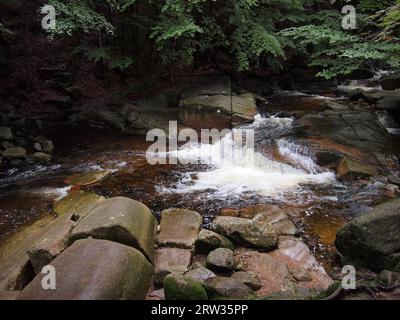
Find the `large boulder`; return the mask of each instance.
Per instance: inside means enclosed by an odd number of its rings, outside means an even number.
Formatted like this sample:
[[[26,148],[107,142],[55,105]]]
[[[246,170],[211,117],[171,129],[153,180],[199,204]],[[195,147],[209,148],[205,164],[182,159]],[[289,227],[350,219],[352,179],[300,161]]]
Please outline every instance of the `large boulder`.
[[[80,239],[91,237],[98,239],[104,239],[121,243],[139,249],[152,263],[154,256],[154,239],[155,219],[151,212],[146,206],[141,203],[128,198],[118,197],[102,201],[92,208],[82,220],[76,226],[71,235],[71,242]]]
[[[171,275],[173,274],[167,276],[164,280],[164,288],[165,296],[166,300],[207,300],[207,294],[201,283],[189,277],[184,276],[180,275]]]
[[[219,248],[215,250],[209,253],[209,254],[206,261],[207,267],[215,271],[228,272],[233,270],[235,266],[235,263],[234,254],[232,250],[224,248]]]
[[[336,170],[338,178],[343,179],[363,178],[373,176],[378,174],[378,170],[375,166],[358,161],[346,157],[341,160]]]
[[[234,217],[220,216],[213,221],[210,228],[214,231],[223,235],[235,242],[241,245],[263,249],[269,250],[276,247],[278,236],[274,228],[267,223],[248,219]]]
[[[199,232],[198,238],[196,242],[196,252],[205,253],[209,253],[209,252],[218,248],[227,248],[233,250],[234,248],[232,242],[223,236],[219,234],[209,230],[204,229]]]
[[[197,212],[184,209],[166,209],[161,214],[160,232],[158,236],[158,242],[160,246],[165,246],[189,249],[193,249],[198,236],[199,231],[201,227],[203,219],[201,215]]]
[[[344,260],[366,267],[374,269],[386,269],[396,271],[400,271],[400,199],[396,199],[375,207],[373,211],[359,217],[347,224],[338,231],[335,243],[338,250],[344,257]]]
[[[77,241],[54,260],[51,265],[56,269],[56,290],[45,290],[42,286],[43,274],[37,275],[34,279],[22,292],[18,299],[25,300],[120,300],[144,299],[151,283],[153,268],[141,252],[133,248],[114,242],[103,240],[86,239]]]

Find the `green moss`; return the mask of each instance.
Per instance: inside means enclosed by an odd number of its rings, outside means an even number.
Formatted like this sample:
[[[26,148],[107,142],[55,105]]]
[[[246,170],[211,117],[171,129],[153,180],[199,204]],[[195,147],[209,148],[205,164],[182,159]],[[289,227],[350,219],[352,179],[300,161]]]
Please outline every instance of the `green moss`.
[[[164,288],[165,296],[167,300],[207,300],[207,294],[201,283],[188,277],[177,275],[168,275],[164,280]]]

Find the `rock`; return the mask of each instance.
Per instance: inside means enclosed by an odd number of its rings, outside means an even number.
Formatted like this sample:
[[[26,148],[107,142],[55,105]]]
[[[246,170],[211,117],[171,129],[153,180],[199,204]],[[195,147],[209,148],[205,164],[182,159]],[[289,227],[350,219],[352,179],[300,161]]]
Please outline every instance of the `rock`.
[[[251,272],[237,272],[232,275],[232,279],[233,278],[241,282],[246,285],[253,290],[256,291],[260,290],[262,287],[261,281],[258,276],[255,273]]]
[[[348,158],[344,158],[340,163],[337,169],[337,174],[338,178],[342,179],[346,179],[363,178],[373,176],[378,174],[378,171],[376,167],[371,165],[367,164]]]
[[[53,211],[56,215],[60,216],[65,215],[73,215],[76,221],[82,218],[97,204],[105,200],[105,198],[94,193],[91,193],[80,190],[76,190],[71,192],[65,197],[61,199],[55,203]]]
[[[299,230],[290,219],[288,215],[282,211],[276,210],[277,211],[272,211],[264,213],[261,213],[255,216],[253,220],[262,223],[266,223],[272,226],[278,235],[299,235]]]
[[[231,128],[232,123],[237,124],[252,122],[257,113],[257,109],[254,97],[250,94],[247,94],[239,96],[211,95],[202,95],[181,100],[179,108],[179,118],[182,123],[196,129],[211,129],[215,128],[221,130]]]
[[[400,95],[397,97],[390,97],[382,99],[378,101],[376,107],[381,110],[393,111],[400,108]]]
[[[35,161],[42,162],[48,162],[52,160],[52,156],[48,154],[40,152],[37,152],[33,154],[32,157]]]
[[[390,175],[388,178],[390,183],[395,185],[400,186],[400,177],[399,177],[396,175]]]
[[[327,100],[324,102],[324,106],[329,109],[334,110],[348,110],[349,108],[349,107],[338,103],[333,101]]]
[[[213,270],[224,272],[228,272],[233,270],[235,265],[235,261],[233,251],[229,249],[223,248],[218,248],[208,254],[206,262],[207,267]]]
[[[0,140],[11,140],[13,139],[13,135],[11,129],[8,127],[0,127]]]
[[[164,289],[158,289],[160,290],[155,290],[150,293],[149,292],[149,296],[150,300],[164,300],[165,298],[165,296]]]
[[[155,278],[154,283],[159,287],[163,286],[163,281],[165,277],[169,274],[178,274],[183,275],[187,270],[191,262],[191,254],[190,250],[185,249],[173,248],[163,248],[156,250],[155,261],[156,270],[155,271]]]
[[[36,142],[34,144],[34,149],[38,152],[42,152],[43,150],[43,149],[40,143]]]
[[[19,147],[15,147],[5,150],[3,153],[3,157],[8,160],[17,159],[26,159],[26,150],[23,148]]]
[[[274,258],[270,254],[262,253],[252,250],[240,248],[236,250],[236,259],[242,261],[246,265],[246,270],[255,274],[260,278],[262,287],[257,294],[262,295],[267,295],[275,292],[287,290],[294,291],[294,280],[286,264]]]
[[[181,98],[184,99],[192,97],[199,96],[225,95],[230,96],[231,94],[231,81],[229,77],[221,76],[214,77],[205,77],[196,82],[196,85],[185,89],[182,91]]]
[[[206,280],[211,278],[216,277],[215,273],[208,269],[202,266],[199,266],[185,273],[185,277],[189,277],[203,284]]]
[[[3,141],[2,144],[3,149],[6,150],[12,148],[13,148],[16,146],[11,143],[7,141]]]
[[[43,235],[41,239],[34,244],[28,251],[29,258],[32,264],[34,270],[36,274],[40,273],[43,267],[51,263],[51,261],[57,257],[62,251],[66,249],[68,245],[71,232],[75,225],[75,222],[70,219],[70,216],[66,215],[58,218],[49,225],[47,232]]]
[[[301,282],[309,282],[313,280],[309,273],[303,268],[294,268],[296,269],[291,269],[290,271],[296,281]]]
[[[361,216],[355,219],[340,229],[337,233],[335,244],[337,249],[344,256],[343,261],[348,261],[367,268],[376,269],[386,269],[394,271],[400,271],[400,257],[399,253],[400,247],[400,199],[395,199],[375,207],[372,211]]]
[[[165,296],[166,300],[207,300],[207,294],[200,282],[196,281],[189,277],[178,275],[168,275],[164,281],[164,288]]]
[[[386,285],[390,287],[400,283],[400,272],[394,272],[387,270],[383,270],[379,275],[379,279],[385,283]]]
[[[222,298],[245,299],[249,299],[254,297],[254,293],[249,287],[238,280],[233,278],[219,277],[216,277],[205,280],[205,287],[210,298]]]
[[[0,290],[0,301],[5,301],[9,300],[9,301],[17,299],[20,293],[20,291],[15,291],[17,290],[10,291]]]
[[[386,90],[395,90],[399,88],[400,88],[400,76],[397,72],[397,74],[394,74],[382,77],[380,80],[380,83],[383,89]]]
[[[42,151],[46,153],[53,153],[54,149],[54,145],[52,141],[42,136],[39,136],[35,138],[35,141],[39,143],[42,147]]]
[[[86,238],[90,236],[96,239],[103,239],[117,242],[134,247],[139,250],[152,262],[154,258],[154,237],[155,219],[150,210],[143,204],[128,198],[118,197],[114,197],[100,202],[90,210],[82,220],[76,226],[71,235],[71,242],[80,239]]]
[[[222,236],[214,232],[209,230],[204,229],[199,232],[198,238],[196,242],[196,251],[200,253],[209,253],[209,252],[218,248],[227,248],[233,250],[234,248],[233,244],[229,240]]]
[[[45,290],[42,286],[42,281],[44,274],[37,275],[31,283],[23,290],[18,298],[20,300],[137,300],[144,299],[150,286],[153,268],[140,251],[133,248],[114,242],[103,240],[86,239],[77,241],[68,248],[60,255],[51,262],[56,271],[56,290]]]
[[[66,178],[65,182],[68,184],[73,185],[87,186],[98,182],[102,180],[111,174],[113,172],[110,170],[103,170],[105,171],[87,172],[89,173],[79,174],[75,174],[71,176]]]
[[[188,249],[193,249],[198,236],[199,231],[201,227],[203,219],[201,215],[197,212],[183,209],[166,209],[161,214],[160,232],[158,236],[158,242],[160,246],[167,246]]]
[[[293,222],[289,220],[285,220],[283,221],[282,221],[272,224],[272,226],[275,230],[278,235],[287,235],[298,236],[300,233],[299,229],[295,226]]]
[[[242,218],[220,216],[215,219],[211,225],[210,229],[225,236],[231,240],[241,245],[265,249],[267,250],[275,248],[277,243],[277,233],[269,224]]]

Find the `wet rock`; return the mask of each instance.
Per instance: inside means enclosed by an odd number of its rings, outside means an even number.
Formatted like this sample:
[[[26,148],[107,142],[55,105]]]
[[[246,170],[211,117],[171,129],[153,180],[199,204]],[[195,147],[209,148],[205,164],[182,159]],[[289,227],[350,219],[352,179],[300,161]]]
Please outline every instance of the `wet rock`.
[[[205,281],[205,287],[210,298],[222,298],[245,299],[249,299],[254,297],[254,293],[249,287],[238,280],[233,278],[219,277],[215,277],[209,279]]]
[[[143,204],[128,198],[118,197],[114,197],[100,202],[89,211],[83,219],[81,219],[71,234],[71,242],[80,239],[91,237],[98,239],[103,239],[118,242],[138,249],[152,262],[154,258],[154,237],[155,219],[150,210]]]
[[[390,175],[388,178],[390,183],[395,185],[400,186],[400,177],[399,177],[396,175]]]
[[[230,96],[231,94],[231,81],[229,77],[221,76],[215,77],[205,77],[196,82],[196,86],[192,86],[183,90],[181,96],[184,99],[192,97],[199,96],[225,95]]]
[[[284,220],[284,221],[277,222],[273,224],[272,225],[278,235],[289,235],[296,236],[300,234],[300,231],[295,225],[292,221],[288,220]]]
[[[361,216],[348,223],[338,231],[335,243],[337,250],[344,256],[343,261],[348,261],[367,268],[376,269],[386,269],[394,271],[400,271],[400,257],[399,253],[400,247],[400,199],[395,199],[375,207],[372,211]]]
[[[210,228],[214,231],[223,235],[235,242],[242,245],[258,248],[269,249],[275,248],[277,243],[277,233],[269,224],[241,218],[220,216],[214,220]]]
[[[233,250],[234,248],[233,244],[226,238],[220,235],[219,234],[209,230],[204,229],[199,232],[198,238],[196,242],[196,251],[202,253],[207,253],[218,248],[227,248]]]
[[[71,220],[71,216],[66,215],[57,219],[50,224],[49,224],[47,232],[28,250],[28,254],[33,267],[36,274],[39,274],[44,266],[48,265],[54,259],[64,250],[66,249],[68,245],[71,232],[75,225],[75,222]]]
[[[392,74],[394,75],[385,76],[380,79],[380,83],[383,89],[386,90],[395,90],[399,88],[400,88],[400,75],[398,74]]]
[[[112,172],[109,170],[105,170],[103,171],[90,172],[83,174],[75,174],[71,176],[66,178],[65,182],[68,184],[73,185],[87,186],[98,182],[104,179],[109,176]]]
[[[255,216],[253,220],[262,223],[266,223],[272,226],[278,235],[299,235],[299,230],[290,219],[288,215],[282,211],[276,210],[277,211],[272,211],[264,213],[261,213]]]
[[[294,268],[296,269],[291,269],[290,271],[296,281],[301,282],[309,282],[313,280],[311,276],[307,271],[306,269],[302,268]]]
[[[161,287],[163,283],[164,278],[169,274],[178,274],[183,275],[187,270],[191,262],[191,254],[190,250],[185,249],[173,248],[162,248],[157,250],[156,249],[155,262],[156,269],[155,272],[155,281],[156,286]]]
[[[189,277],[178,275],[168,275],[164,280],[164,288],[165,296],[166,300],[207,300],[207,294],[201,283]]]
[[[13,139],[13,135],[11,129],[8,127],[0,127],[0,140],[11,140]]]
[[[208,254],[206,262],[207,267],[211,269],[212,270],[224,272],[228,272],[233,270],[235,265],[235,261],[233,251],[229,249],[223,248],[218,248]]]
[[[390,287],[400,283],[400,272],[395,272],[387,270],[383,270],[379,275],[379,279],[385,283],[386,285]]]
[[[48,154],[40,152],[35,152],[37,153],[32,154],[32,156],[31,156],[35,161],[40,162],[50,162],[52,160],[52,156]]]
[[[333,101],[328,100],[324,102],[324,106],[329,109],[334,110],[348,110],[349,108],[349,107]]]
[[[84,217],[94,206],[100,202],[105,200],[105,197],[92,193],[86,192],[81,190],[77,190],[71,192],[65,197],[56,202],[53,209],[54,213],[60,216],[65,215],[73,215],[76,221]]]
[[[203,284],[206,280],[211,278],[216,277],[215,273],[208,269],[202,266],[199,266],[185,273],[185,276],[189,277]]]
[[[261,281],[260,279],[255,273],[251,272],[237,272],[232,275],[232,279],[233,278],[241,282],[246,285],[253,290],[256,291],[260,290],[262,287]]]
[[[376,107],[381,110],[393,111],[400,108],[400,93],[398,97],[390,97],[382,99],[378,101]]]
[[[3,158],[8,159],[6,160],[21,159],[26,159],[26,150],[23,148],[19,147],[16,147],[5,150],[3,153]]]
[[[197,212],[183,209],[166,209],[161,214],[160,232],[158,236],[158,242],[160,246],[167,246],[188,249],[193,249],[203,220],[201,215]]]
[[[45,290],[42,286],[42,280],[45,274],[39,274],[22,292],[18,299],[25,300],[134,300],[144,299],[150,286],[153,268],[141,252],[133,248],[115,242],[103,240],[86,239],[77,241],[51,262],[56,271],[56,290]]]
[[[14,148],[15,146],[15,145],[7,141],[3,141],[2,144],[3,149],[8,150],[6,149]]]
[[[343,179],[348,179],[363,178],[373,176],[379,173],[376,167],[374,166],[347,158],[343,158],[337,169],[337,174],[338,178]]]
[[[36,143],[37,142],[40,143],[41,147],[42,147],[42,151],[46,153],[53,153],[54,149],[54,145],[52,141],[42,136],[39,136],[35,138]]]

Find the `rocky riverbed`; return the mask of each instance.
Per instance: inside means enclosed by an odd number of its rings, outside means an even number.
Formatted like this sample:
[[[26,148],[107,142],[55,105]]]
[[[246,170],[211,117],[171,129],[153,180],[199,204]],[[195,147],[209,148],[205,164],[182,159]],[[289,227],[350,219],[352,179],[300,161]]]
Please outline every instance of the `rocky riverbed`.
[[[8,143],[2,157],[8,163],[0,179],[1,226],[4,230],[0,250],[0,297],[11,299],[176,299],[286,299],[355,298],[394,299],[398,293],[399,251],[399,162],[398,123],[399,91],[350,86],[307,92],[277,92],[268,95],[261,89],[253,92],[223,76],[202,79],[196,84],[146,100],[128,101],[113,97],[106,101],[97,101],[83,110],[70,115],[70,129],[45,132],[52,141],[42,137],[33,138],[30,148],[52,153],[45,148],[54,143],[57,147],[51,163],[28,163],[23,167],[9,162],[7,149],[20,148],[12,125],[1,127],[2,141]],[[132,134],[143,133],[156,127],[167,130],[169,120],[179,120],[180,128],[227,127],[242,127],[255,130],[256,166],[250,167],[247,162],[237,163],[214,157],[199,165],[148,165],[144,153],[149,145],[142,136],[120,135],[116,131]],[[357,266],[359,281],[358,291],[340,290],[341,268],[345,263]],[[52,293],[41,288],[41,268],[49,263],[57,268],[59,288]],[[187,160],[194,149],[183,146],[174,156]]]

